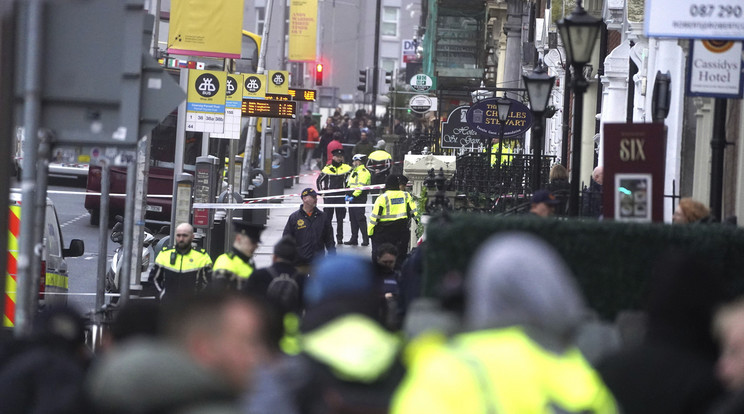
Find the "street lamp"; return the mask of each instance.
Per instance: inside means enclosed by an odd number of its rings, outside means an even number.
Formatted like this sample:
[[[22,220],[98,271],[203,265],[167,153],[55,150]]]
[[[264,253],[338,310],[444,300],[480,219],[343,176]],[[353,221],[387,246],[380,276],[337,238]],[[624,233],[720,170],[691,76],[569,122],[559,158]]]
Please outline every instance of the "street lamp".
[[[557,24],[567,55],[567,60],[574,70],[571,84],[574,94],[574,121],[573,128],[571,174],[568,215],[574,217],[578,216],[578,212],[581,148],[581,135],[583,103],[583,95],[589,86],[584,74],[583,68],[590,60],[602,23],[602,19],[596,18],[587,13],[583,7],[580,0],[578,0],[576,7],[569,16],[560,20]]]
[[[541,166],[543,146],[544,128],[544,115],[550,99],[552,87],[554,86],[555,77],[549,75],[546,67],[541,60],[536,68],[530,73],[522,75],[526,87],[531,110],[537,119],[533,129],[532,140],[533,165],[532,174],[532,183],[533,191],[540,189],[541,181]]]

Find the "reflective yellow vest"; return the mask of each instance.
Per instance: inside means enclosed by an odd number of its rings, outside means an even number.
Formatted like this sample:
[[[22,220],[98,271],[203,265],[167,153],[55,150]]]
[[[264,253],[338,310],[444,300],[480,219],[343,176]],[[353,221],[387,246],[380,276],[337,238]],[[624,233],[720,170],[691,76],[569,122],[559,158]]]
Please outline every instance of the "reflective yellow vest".
[[[371,175],[364,165],[360,165],[354,168],[348,177],[347,182],[347,188],[353,189],[356,188],[370,185],[371,181]],[[362,194],[363,190],[359,189],[355,189],[351,195],[355,197],[359,197]]]
[[[396,190],[388,190],[378,197],[375,201],[370,217],[368,227],[368,235],[373,236],[375,227],[378,222],[387,222],[399,220],[406,220],[410,218],[414,218],[418,221],[418,213],[416,204],[410,194],[404,191]]]
[[[335,376],[341,380],[365,383],[372,383],[388,372],[399,354],[400,344],[398,337],[367,316],[352,313],[347,315],[341,316],[301,336],[301,350],[314,359],[329,367]]]
[[[502,144],[501,161],[501,165],[510,165],[510,155],[513,151],[511,149],[506,143]],[[493,144],[491,148],[491,157],[490,164],[492,167],[496,165],[496,160],[498,156],[498,144]]]
[[[164,248],[157,256],[155,262],[155,266],[153,270],[153,281],[157,289],[164,293],[172,293],[190,291],[196,291],[204,288],[211,281],[212,265],[212,260],[204,249],[190,249],[188,253],[184,254],[178,253],[175,248]]]
[[[249,257],[246,262],[246,258],[234,251],[229,251],[219,256],[216,260],[213,269],[213,280],[218,281],[233,289],[239,289],[252,274],[255,267]]]
[[[418,412],[430,414],[445,413],[496,413],[500,414],[549,413],[572,413],[615,414],[618,410],[613,397],[598,375],[575,347],[561,354],[556,354],[545,350],[527,336],[520,327],[501,328],[458,335],[451,343],[441,346],[438,351],[429,350],[419,358],[413,357],[406,377],[393,397],[391,414]]]

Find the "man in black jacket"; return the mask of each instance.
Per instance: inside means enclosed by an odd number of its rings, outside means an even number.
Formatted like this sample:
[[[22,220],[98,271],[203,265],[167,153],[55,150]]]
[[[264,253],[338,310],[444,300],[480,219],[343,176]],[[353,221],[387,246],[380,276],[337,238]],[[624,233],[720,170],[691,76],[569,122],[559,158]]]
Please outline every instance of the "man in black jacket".
[[[299,272],[306,275],[309,270],[309,265],[316,256],[322,256],[327,252],[334,255],[336,250],[331,223],[327,218],[326,214],[317,208],[317,192],[311,188],[305,188],[301,194],[302,204],[300,208],[289,216],[283,232],[283,236],[293,236],[297,243],[298,256],[297,267]]]

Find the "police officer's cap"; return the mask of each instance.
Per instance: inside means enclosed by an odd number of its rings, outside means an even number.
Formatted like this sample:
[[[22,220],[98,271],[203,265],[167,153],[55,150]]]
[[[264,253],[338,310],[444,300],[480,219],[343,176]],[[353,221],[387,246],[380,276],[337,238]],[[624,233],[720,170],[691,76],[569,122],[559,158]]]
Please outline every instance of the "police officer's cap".
[[[352,161],[363,161],[366,156],[367,155],[363,154],[359,153],[361,154],[356,154],[352,157]]]
[[[341,156],[344,155],[344,150],[342,149],[335,149],[331,152],[333,156],[337,155]]]
[[[399,187],[400,183],[400,179],[399,175],[395,174],[390,174],[386,179],[385,185],[385,189],[393,189],[397,190]]]
[[[237,221],[232,224],[236,233],[241,234],[247,236],[256,243],[260,242],[260,238],[261,234],[265,228],[265,226]]]
[[[301,198],[303,198],[306,196],[310,196],[317,197],[318,194],[317,193],[314,189],[307,187],[309,188],[305,188],[301,193]]]

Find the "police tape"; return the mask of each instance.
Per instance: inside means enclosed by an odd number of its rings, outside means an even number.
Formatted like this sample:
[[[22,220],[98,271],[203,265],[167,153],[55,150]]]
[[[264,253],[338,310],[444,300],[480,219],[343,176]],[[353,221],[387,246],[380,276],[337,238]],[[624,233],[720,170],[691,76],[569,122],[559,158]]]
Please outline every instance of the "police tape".
[[[228,209],[235,210],[258,209],[298,209],[298,204],[268,203],[253,204],[215,203],[193,203],[193,209]],[[372,207],[375,205],[367,203],[365,204],[317,204],[318,209],[329,208],[339,208]]]
[[[194,203],[192,208],[197,209],[261,209],[284,208],[297,208],[296,204],[291,205],[276,203],[261,203],[264,201],[276,200],[292,198],[301,196],[301,194],[296,193],[289,194],[248,199],[241,203]],[[320,203],[318,207],[328,208],[332,207],[336,208],[351,207],[371,207],[375,204],[326,204]],[[339,194],[334,197],[339,197],[343,194],[353,190],[350,187],[349,188],[338,189],[315,191],[319,195],[324,196],[332,194]],[[353,188],[355,190],[368,190],[384,188],[383,184],[372,185]]]
[[[268,181],[273,181],[289,179],[318,174],[321,170],[313,170],[313,172],[312,173],[308,173],[302,174],[283,177],[273,178],[269,178]],[[403,163],[403,161],[395,161],[390,164],[399,164]]]

